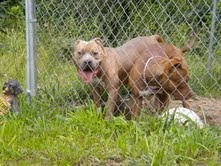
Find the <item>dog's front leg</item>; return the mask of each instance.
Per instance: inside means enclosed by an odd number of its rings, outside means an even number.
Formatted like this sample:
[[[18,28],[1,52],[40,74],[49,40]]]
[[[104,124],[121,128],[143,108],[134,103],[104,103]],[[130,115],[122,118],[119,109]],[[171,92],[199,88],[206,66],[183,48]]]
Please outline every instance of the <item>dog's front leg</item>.
[[[96,106],[96,107],[100,107],[101,105],[102,100],[101,97],[100,92],[101,94],[100,90],[100,87],[96,86],[96,87],[91,86],[92,90],[93,100]]]
[[[169,103],[169,96],[166,92],[162,92],[164,93],[156,94],[156,100],[157,100],[159,104],[159,108],[155,107],[158,109],[160,110],[158,111],[164,111],[164,109],[168,107]]]
[[[116,104],[118,100],[119,84],[120,83],[115,83],[117,84],[112,84],[107,87],[108,98],[107,105],[107,110],[105,115],[105,119],[107,120],[111,118],[113,115],[116,105]]]
[[[131,114],[132,119],[136,120],[139,116],[142,105],[142,97],[139,95],[133,95],[133,102],[134,100],[132,108],[132,114],[131,112],[132,116]]]

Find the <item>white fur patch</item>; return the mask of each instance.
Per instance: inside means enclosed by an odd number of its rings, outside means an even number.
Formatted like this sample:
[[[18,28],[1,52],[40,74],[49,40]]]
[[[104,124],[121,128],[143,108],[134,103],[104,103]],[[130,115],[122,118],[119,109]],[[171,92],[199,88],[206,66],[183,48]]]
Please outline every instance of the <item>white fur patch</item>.
[[[149,89],[147,90],[139,91],[139,95],[142,96],[149,96],[153,94]]]
[[[160,87],[154,86],[148,86],[145,90],[139,91],[139,95],[142,96],[146,96],[147,97],[154,94],[159,93],[161,94],[162,93],[162,89],[158,88]]]

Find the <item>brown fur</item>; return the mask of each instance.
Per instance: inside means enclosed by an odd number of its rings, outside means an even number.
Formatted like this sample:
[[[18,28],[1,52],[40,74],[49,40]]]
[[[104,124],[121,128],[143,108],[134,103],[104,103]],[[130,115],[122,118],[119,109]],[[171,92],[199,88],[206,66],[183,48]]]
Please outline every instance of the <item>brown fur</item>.
[[[77,41],[75,45],[74,54],[73,59],[78,70],[80,75],[84,81],[90,84],[91,86],[94,101],[98,107],[101,105],[101,96],[100,96],[102,84],[104,84],[104,87],[108,94],[107,109],[105,116],[106,119],[109,119],[112,115],[114,111],[116,104],[118,100],[118,92],[121,85],[128,83],[128,74],[132,68],[139,55],[152,44],[159,43],[163,42],[163,39],[157,35],[146,37],[138,37],[131,40],[127,42],[123,45],[119,47],[115,48],[104,47],[100,39],[96,38],[88,42],[84,41]],[[102,81],[97,81],[98,78]]]
[[[192,93],[190,88],[187,83],[189,79],[188,67],[186,62],[182,55],[183,52],[187,51],[187,47],[178,48],[170,44],[160,42],[162,43],[150,44],[148,47],[148,49],[142,52],[140,57],[137,59],[133,68],[130,73],[129,80],[129,87],[131,87],[134,103],[132,107],[132,112],[135,117],[139,115],[142,104],[142,97],[141,92],[146,92],[147,96],[154,95],[155,97],[155,108],[159,107],[159,109],[163,109],[164,107],[168,105],[169,99],[169,95],[171,95],[177,100],[183,100],[183,106],[188,108],[190,106],[186,100],[190,98]]]

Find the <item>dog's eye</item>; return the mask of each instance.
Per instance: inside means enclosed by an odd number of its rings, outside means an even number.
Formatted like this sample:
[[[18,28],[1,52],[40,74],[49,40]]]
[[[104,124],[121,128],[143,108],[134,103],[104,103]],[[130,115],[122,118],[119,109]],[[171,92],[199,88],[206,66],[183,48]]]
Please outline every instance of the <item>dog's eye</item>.
[[[82,51],[80,51],[76,53],[80,56],[83,56],[84,52]]]
[[[95,56],[99,53],[97,52],[91,51],[93,52],[90,53],[94,56]]]

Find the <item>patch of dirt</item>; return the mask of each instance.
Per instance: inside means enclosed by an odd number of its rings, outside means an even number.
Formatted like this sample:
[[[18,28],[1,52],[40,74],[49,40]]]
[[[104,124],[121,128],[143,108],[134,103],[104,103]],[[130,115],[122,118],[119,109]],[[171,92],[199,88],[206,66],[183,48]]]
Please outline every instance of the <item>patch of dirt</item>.
[[[198,97],[194,97],[194,99],[190,99],[189,101],[191,109],[192,110],[199,116],[204,123],[210,125],[217,126],[221,127],[221,98],[212,98],[200,97],[196,96]],[[121,100],[118,104],[117,102],[118,108],[118,110],[115,110],[115,114],[116,116],[123,112],[124,113],[126,118],[130,120],[130,116],[129,112],[131,107],[132,107],[132,103],[130,99],[125,99],[127,100]],[[150,103],[153,103],[152,97],[150,97],[143,101],[143,107],[146,107],[150,114],[155,114],[155,111],[153,110],[154,106]],[[182,104],[182,102],[178,100],[174,101],[175,100],[170,100],[170,103],[168,107],[170,110],[170,108],[183,107]],[[122,111],[117,111],[120,110]]]
[[[200,117],[204,122],[206,124],[212,125],[219,126],[221,127],[221,98],[217,99],[214,98],[198,97],[195,99],[191,99],[190,101],[191,109],[199,115]],[[182,103],[179,101],[171,101],[169,108],[170,106],[170,108],[179,106]]]

